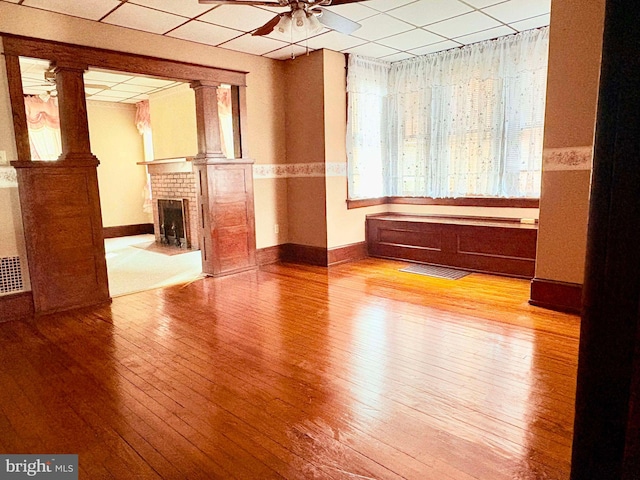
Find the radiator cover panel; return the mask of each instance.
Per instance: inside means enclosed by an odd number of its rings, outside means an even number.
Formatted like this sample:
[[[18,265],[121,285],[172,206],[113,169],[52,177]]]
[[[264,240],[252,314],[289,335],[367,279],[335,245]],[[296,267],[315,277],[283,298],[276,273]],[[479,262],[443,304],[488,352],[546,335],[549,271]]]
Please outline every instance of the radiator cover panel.
[[[6,257],[0,258],[0,294],[23,291],[24,287],[23,283],[20,258],[19,256],[14,256],[12,257]]]

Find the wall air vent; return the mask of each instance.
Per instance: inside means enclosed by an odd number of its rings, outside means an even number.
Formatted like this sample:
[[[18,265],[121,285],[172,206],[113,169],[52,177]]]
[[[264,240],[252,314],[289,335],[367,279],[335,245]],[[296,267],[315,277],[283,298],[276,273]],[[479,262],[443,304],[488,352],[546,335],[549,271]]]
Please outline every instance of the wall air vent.
[[[18,255],[13,257],[4,257],[0,258],[0,294],[16,292],[24,290],[21,269],[20,258]]]

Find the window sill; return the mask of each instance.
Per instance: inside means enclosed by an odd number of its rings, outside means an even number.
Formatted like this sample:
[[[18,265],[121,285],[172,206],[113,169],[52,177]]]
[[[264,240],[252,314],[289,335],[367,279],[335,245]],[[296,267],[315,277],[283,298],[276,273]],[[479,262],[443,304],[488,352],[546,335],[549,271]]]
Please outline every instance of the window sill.
[[[381,198],[351,200],[347,200],[347,209],[360,208],[379,205],[390,204],[425,205],[452,206],[496,207],[509,208],[539,208],[539,199],[535,198],[522,198],[472,197],[450,198],[410,197],[379,197]]]

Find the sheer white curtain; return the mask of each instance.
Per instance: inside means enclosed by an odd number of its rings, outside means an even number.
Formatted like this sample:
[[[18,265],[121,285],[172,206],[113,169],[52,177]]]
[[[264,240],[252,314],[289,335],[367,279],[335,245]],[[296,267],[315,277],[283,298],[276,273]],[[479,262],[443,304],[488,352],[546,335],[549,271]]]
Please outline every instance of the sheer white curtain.
[[[143,152],[146,163],[154,160],[153,141],[153,137],[151,125],[150,110],[149,100],[142,100],[136,104],[136,110],[135,123],[138,130],[143,139]],[[145,167],[147,179],[142,193],[143,201],[143,211],[148,214],[153,212],[151,184],[151,179],[146,166]]]
[[[233,118],[231,102],[231,86],[223,84],[217,88],[219,126],[221,141],[221,149],[226,158],[234,158],[234,145],[233,122]]]
[[[384,196],[384,180],[387,165],[386,124],[386,99],[388,88],[389,71],[392,64],[387,62],[349,55],[347,87],[348,95],[347,146],[349,191],[351,198],[372,198]]]
[[[57,100],[55,97],[49,97],[46,102],[37,96],[28,95],[24,97],[26,117],[29,136],[31,156],[32,160],[54,161],[58,159],[62,151],[61,145],[60,124]]]
[[[370,124],[353,124],[348,142],[359,144],[361,138],[379,131],[384,151],[376,157],[384,164],[384,195],[399,196],[457,197],[468,196],[538,197],[540,186],[547,64],[548,29],[540,29],[392,64],[388,71],[388,84],[382,129],[373,119]],[[359,165],[360,171],[370,168],[377,170],[377,159],[369,168],[369,158],[360,158],[358,150],[349,151],[349,161]],[[361,58],[350,61],[349,82],[357,82],[361,75],[357,68],[370,61]],[[351,198],[367,198],[369,194],[350,182]]]

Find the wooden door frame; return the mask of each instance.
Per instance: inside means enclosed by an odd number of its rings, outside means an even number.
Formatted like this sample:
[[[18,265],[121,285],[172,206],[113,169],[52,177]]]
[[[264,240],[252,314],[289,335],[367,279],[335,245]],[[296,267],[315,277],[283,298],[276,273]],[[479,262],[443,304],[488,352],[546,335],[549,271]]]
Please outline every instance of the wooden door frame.
[[[1,34],[6,65],[13,119],[18,161],[31,161],[21,79],[21,74],[18,60],[20,56],[47,60],[51,62],[66,62],[83,63],[92,67],[187,83],[198,82],[210,82],[230,84],[234,90],[232,108],[238,109],[234,112],[234,138],[241,151],[236,146],[236,157],[248,156],[246,137],[241,134],[246,131],[246,76],[248,72],[237,71],[148,56],[98,48],[12,35]]]
[[[44,172],[56,167],[58,172],[67,167],[83,167],[90,184],[95,182],[95,187],[90,188],[91,194],[97,196],[97,183],[92,180],[98,163],[93,156],[93,165],[76,165],[64,159],[52,162],[32,162],[29,144],[29,136],[26,118],[19,60],[20,56],[47,60],[56,65],[84,65],[86,69],[91,67],[183,82],[192,84],[197,82],[218,85],[223,83],[232,85],[232,106],[234,117],[235,159],[228,162],[249,165],[253,163],[247,158],[246,131],[246,72],[237,71],[135,54],[26,37],[2,34],[0,38],[3,44],[17,151],[17,161],[11,163],[18,169],[19,192],[21,185],[28,189],[30,175],[37,170]],[[32,218],[37,209],[33,200],[33,194],[21,194],[22,216],[25,227],[25,240],[30,271],[33,278],[33,265],[37,264],[37,250],[34,243],[41,229],[40,223]],[[109,297],[108,293],[96,296],[86,295],[82,300],[48,308],[39,306],[45,304],[32,283],[35,314],[48,313],[54,309],[68,309],[102,302]],[[104,281],[99,280],[97,284],[106,286],[106,265],[95,261],[98,277],[105,277]],[[92,212],[93,231],[101,223],[98,199],[96,211]],[[247,218],[250,236],[255,237],[254,218],[252,214]],[[253,190],[248,188],[246,199],[252,213],[253,204]],[[102,245],[102,230],[98,233],[94,232],[94,245]],[[252,246],[247,253],[250,258],[255,257],[255,238]],[[247,185],[251,184],[251,168],[248,169]],[[217,115],[217,109],[207,111],[207,115]],[[77,173],[82,170],[75,168],[72,172]]]

